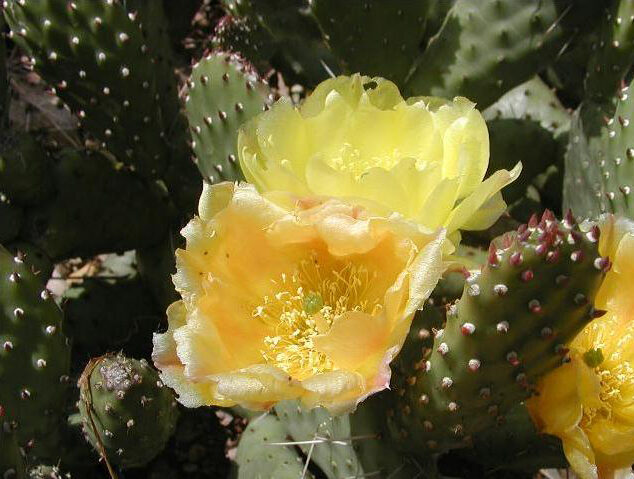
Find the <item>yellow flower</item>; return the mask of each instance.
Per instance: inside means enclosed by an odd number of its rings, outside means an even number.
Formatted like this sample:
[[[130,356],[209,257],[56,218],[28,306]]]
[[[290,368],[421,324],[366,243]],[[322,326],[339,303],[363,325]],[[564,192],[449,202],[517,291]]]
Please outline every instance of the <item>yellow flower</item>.
[[[541,380],[538,385],[539,395],[529,400],[527,404],[534,419],[543,432],[558,436],[562,439],[565,453],[572,467],[582,479],[613,478],[619,469],[629,468],[634,461],[634,297],[630,287],[634,272],[634,222],[605,215],[601,220],[600,254],[612,258],[613,265],[598,293],[595,306],[608,312],[592,322],[570,343],[571,362],[560,367]]]
[[[178,250],[174,284],[183,298],[168,308],[169,328],[165,334],[155,334],[153,358],[164,382],[176,390],[185,406],[240,404],[251,409],[266,409],[278,401],[299,398],[308,406],[322,405],[337,413],[353,409],[360,400],[389,386],[391,362],[402,346],[415,311],[421,307],[443,272],[444,231],[424,232],[420,226],[397,217],[375,217],[362,207],[335,199],[296,196],[290,193],[277,193],[276,203],[258,193],[252,185],[223,183],[205,187],[199,205],[199,214],[181,232],[187,240],[186,250]],[[280,202],[293,206],[285,209]]]
[[[287,99],[281,99],[271,108],[243,126],[238,137],[238,148],[240,163],[246,178],[261,191],[290,191],[300,194],[313,194],[340,197],[352,197],[381,214],[395,211],[431,229],[444,226],[452,239],[459,241],[459,229],[475,230],[488,228],[506,208],[499,190],[516,179],[522,169],[519,163],[511,172],[501,169],[482,182],[487,170],[489,157],[489,139],[485,122],[473,103],[459,96],[452,101],[429,97],[417,97],[404,100],[395,84],[382,78],[371,78],[358,75],[329,79],[320,84],[298,109]]]

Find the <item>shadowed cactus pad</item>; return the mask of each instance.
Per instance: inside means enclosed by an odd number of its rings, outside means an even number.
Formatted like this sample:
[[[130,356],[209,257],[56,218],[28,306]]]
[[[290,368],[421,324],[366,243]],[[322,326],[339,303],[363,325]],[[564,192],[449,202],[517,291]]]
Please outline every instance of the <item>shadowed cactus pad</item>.
[[[18,440],[21,446],[29,445],[28,449],[33,456],[53,459],[59,440],[59,427],[64,418],[64,407],[68,390],[68,376],[70,357],[70,348],[62,330],[62,314],[39,277],[34,274],[22,255],[14,256],[0,246],[0,384],[0,410],[5,411],[4,420],[15,424]]]
[[[10,423],[4,421],[4,410],[0,410],[0,476],[4,479],[26,479],[25,463],[20,451],[14,432]]]
[[[478,272],[470,273],[460,302],[449,308],[444,328],[436,331],[432,349],[423,346],[424,336],[418,341],[411,341],[397,361],[396,381],[392,384],[396,405],[387,421],[393,436],[399,438],[405,448],[420,454],[468,446],[475,435],[503,421],[506,413],[516,404],[532,394],[536,379],[561,364],[567,351],[564,345],[594,318],[604,313],[593,308],[594,297],[611,262],[598,254],[598,227],[583,232],[570,214],[560,223],[547,211],[540,222],[535,217],[514,234],[507,235],[492,243],[487,264]]]
[[[169,81],[171,74],[157,65],[139,27],[120,3],[111,1],[78,0],[73,2],[54,0],[6,1],[6,17],[11,28],[11,36],[33,55],[36,70],[55,88],[57,93],[79,117],[85,129],[117,157],[118,161],[130,165],[145,175],[156,177],[164,173],[169,156],[167,138],[173,118],[162,117],[162,109],[173,112],[174,108],[161,107],[177,102],[175,94],[161,98],[161,82]]]
[[[311,12],[317,19],[331,49],[341,61],[347,72],[360,72],[369,76],[384,76],[402,86],[414,60],[418,56],[420,44],[426,29],[428,12],[434,2],[420,0],[387,2],[379,0],[354,0],[343,2],[336,0],[315,0],[311,2]]]
[[[99,454],[109,462],[124,467],[136,467],[144,465],[152,459],[162,450],[175,428],[178,416],[178,410],[173,392],[162,384],[157,373],[146,361],[127,358],[121,354],[115,355],[111,354],[91,360],[86,367],[79,381],[80,393],[79,408],[86,437]]]

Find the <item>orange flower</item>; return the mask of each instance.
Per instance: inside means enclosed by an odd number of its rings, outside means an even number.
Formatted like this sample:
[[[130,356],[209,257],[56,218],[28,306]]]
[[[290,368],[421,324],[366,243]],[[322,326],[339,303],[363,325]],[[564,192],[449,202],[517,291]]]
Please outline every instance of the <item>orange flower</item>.
[[[165,334],[155,334],[153,358],[165,383],[175,389],[186,406],[240,404],[252,409],[266,409],[278,401],[299,398],[308,406],[323,405],[335,413],[350,410],[368,395],[388,387],[390,376],[389,364],[401,348],[416,310],[421,307],[443,272],[444,230],[426,231],[399,216],[383,217],[370,215],[366,209],[331,198],[298,197],[288,193],[275,193],[275,201],[259,194],[251,184],[205,186],[197,216],[182,230],[187,242],[186,249],[177,251],[177,271],[173,280],[183,299],[168,308],[169,328]]]

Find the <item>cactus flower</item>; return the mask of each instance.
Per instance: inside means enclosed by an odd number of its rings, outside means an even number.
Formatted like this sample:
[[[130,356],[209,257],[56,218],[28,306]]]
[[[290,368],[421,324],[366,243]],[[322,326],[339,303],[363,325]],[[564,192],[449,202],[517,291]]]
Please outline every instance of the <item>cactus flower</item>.
[[[363,207],[332,198],[300,197],[290,193],[276,193],[276,202],[262,195],[252,185],[224,183],[205,187],[199,203],[199,214],[181,231],[187,241],[186,248],[177,250],[177,271],[173,279],[182,299],[168,308],[169,329],[163,334],[155,334],[153,358],[165,384],[175,389],[185,406],[239,404],[252,409],[265,409],[284,399],[300,399],[308,406],[322,405],[336,413],[353,409],[360,400],[389,386],[391,361],[399,351],[409,330],[413,314],[430,294],[443,271],[444,230],[428,231],[396,214],[389,217],[374,216]]]
[[[539,394],[528,401],[528,407],[536,423],[543,432],[562,438],[566,457],[577,474],[583,479],[613,479],[619,469],[629,469],[634,459],[634,298],[628,285],[634,275],[634,223],[629,220],[606,216],[601,221],[600,254],[611,257],[613,264],[602,285],[594,307],[607,311],[605,315],[592,321],[569,345],[571,361],[555,370],[538,383]]]
[[[354,198],[380,214],[396,211],[430,229],[445,227],[450,238],[458,242],[460,229],[475,230],[488,228],[506,208],[500,190],[515,179],[521,171],[520,163],[511,171],[499,170],[483,181],[489,161],[489,140],[486,124],[473,102],[459,96],[452,101],[429,97],[416,97],[404,100],[395,84],[382,78],[371,78],[357,75],[329,79],[320,84],[301,106],[295,108],[288,99],[281,99],[268,111],[262,113],[242,127],[238,137],[238,151],[240,164],[247,180],[256,185],[259,191],[292,191],[299,194],[311,194]]]

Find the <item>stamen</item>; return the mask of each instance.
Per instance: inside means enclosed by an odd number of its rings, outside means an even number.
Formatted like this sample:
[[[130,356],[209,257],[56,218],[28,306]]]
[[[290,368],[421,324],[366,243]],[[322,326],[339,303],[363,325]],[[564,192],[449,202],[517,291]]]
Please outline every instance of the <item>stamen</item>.
[[[266,362],[281,368],[291,376],[299,380],[321,372],[336,370],[334,363],[323,353],[316,350],[313,341],[314,337],[328,332],[336,320],[348,311],[358,311],[373,314],[379,314],[382,308],[377,298],[369,302],[368,295],[372,280],[377,277],[376,271],[371,273],[365,266],[349,262],[323,267],[314,252],[309,259],[301,261],[293,271],[282,273],[279,279],[272,280],[273,290],[271,294],[263,296],[261,303],[253,309],[252,317],[270,326],[274,334],[265,337],[263,341],[265,348],[261,350],[261,355]]]

